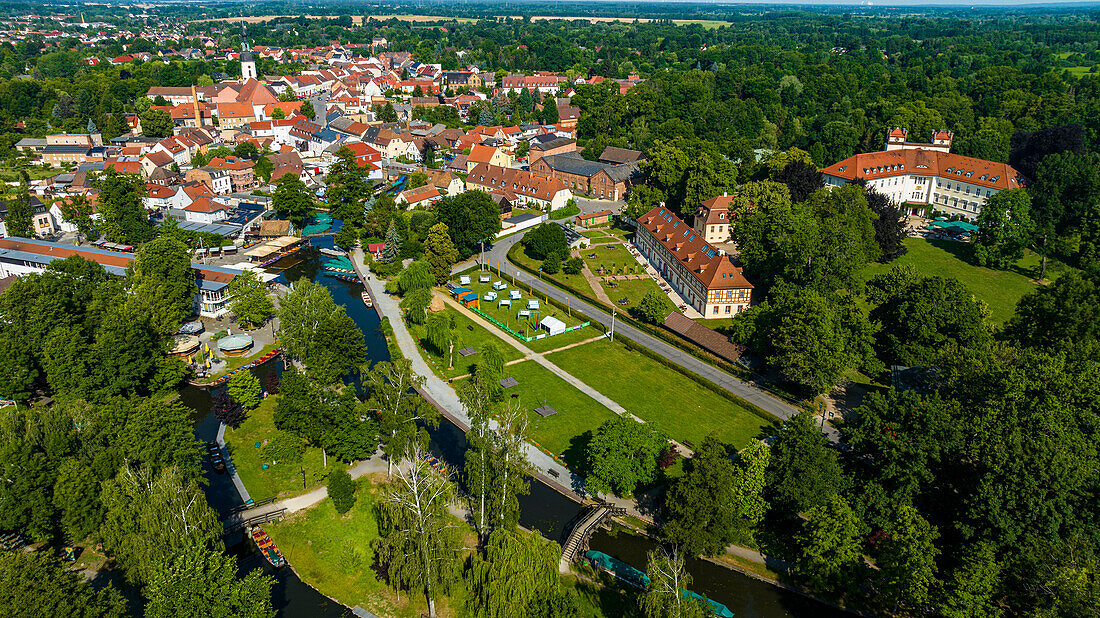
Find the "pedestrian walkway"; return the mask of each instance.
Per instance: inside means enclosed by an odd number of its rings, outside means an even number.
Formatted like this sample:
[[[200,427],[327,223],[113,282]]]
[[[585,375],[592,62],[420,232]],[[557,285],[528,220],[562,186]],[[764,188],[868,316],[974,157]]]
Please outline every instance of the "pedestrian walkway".
[[[414,373],[424,378],[424,385],[418,391],[454,424],[464,432],[469,430],[471,423],[453,387],[433,372],[427,365],[417,348],[416,341],[409,332],[403,320],[398,300],[386,293],[383,282],[374,277],[364,277],[362,273],[367,270],[362,249],[357,247],[353,253],[353,263],[364,285],[368,287],[377,310],[390,321],[395,340],[404,357],[410,361]],[[585,497],[583,478],[528,442],[525,446],[525,456],[533,466],[534,472],[544,483],[572,496]],[[495,428],[496,420],[489,422]]]

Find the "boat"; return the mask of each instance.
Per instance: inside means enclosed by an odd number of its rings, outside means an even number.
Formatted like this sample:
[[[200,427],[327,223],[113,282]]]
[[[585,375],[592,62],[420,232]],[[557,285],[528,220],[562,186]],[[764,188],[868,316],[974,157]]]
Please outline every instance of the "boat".
[[[683,597],[689,599],[701,600],[707,605],[711,614],[724,618],[733,618],[734,614],[728,607],[721,603],[714,601],[688,590],[681,589]]]
[[[213,441],[209,441],[206,443],[207,449],[207,455],[212,468],[217,473],[224,473],[226,470],[225,462],[220,449],[217,443]]]
[[[251,537],[266,560],[275,568],[280,568],[286,564],[285,559],[266,532],[259,526],[254,526],[251,530]]]
[[[363,298],[363,304],[369,307],[374,307],[374,300],[372,300],[370,296],[370,292],[363,290],[363,293],[359,295]]]
[[[330,272],[326,272],[325,274],[339,280],[347,282],[357,282],[359,281],[358,277],[350,275],[345,274],[341,274]]]
[[[585,552],[584,556],[593,567],[600,569],[629,584],[639,588],[647,588],[651,582],[650,578],[643,572],[619,560],[599,551],[590,550]],[[684,598],[705,601],[710,613],[721,618],[733,618],[734,614],[723,604],[709,599],[686,589],[681,589],[681,593]]]
[[[593,567],[605,571],[624,582],[639,588],[646,588],[651,582],[650,578],[643,572],[625,563],[602,552],[594,550],[585,551],[584,556]]]

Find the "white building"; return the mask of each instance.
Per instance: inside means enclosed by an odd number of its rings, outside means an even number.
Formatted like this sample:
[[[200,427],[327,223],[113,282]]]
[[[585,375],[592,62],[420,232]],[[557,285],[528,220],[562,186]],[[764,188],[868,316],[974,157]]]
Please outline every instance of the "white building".
[[[896,203],[904,205],[910,215],[923,215],[930,206],[933,212],[975,220],[989,197],[1001,191],[1023,187],[1023,177],[1010,165],[950,153],[953,134],[947,131],[935,131],[931,143],[907,142],[908,130],[897,128],[890,130],[885,151],[855,155],[821,170],[826,187],[840,186],[857,179],[864,179],[869,187],[887,196]]]

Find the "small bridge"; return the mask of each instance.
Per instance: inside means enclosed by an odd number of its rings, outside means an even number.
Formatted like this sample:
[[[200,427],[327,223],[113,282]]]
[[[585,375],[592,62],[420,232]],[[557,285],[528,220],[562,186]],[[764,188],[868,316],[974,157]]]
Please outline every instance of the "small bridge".
[[[247,530],[248,527],[276,520],[282,518],[286,513],[288,509],[281,507],[266,509],[251,516],[240,518],[235,516],[223,522],[224,534],[229,535],[242,530]]]
[[[600,502],[577,524],[569,535],[563,549],[562,555],[559,565],[559,571],[564,574],[569,572],[569,565],[575,560],[578,553],[587,542],[593,532],[610,516],[626,514],[625,508],[611,506],[604,502]]]

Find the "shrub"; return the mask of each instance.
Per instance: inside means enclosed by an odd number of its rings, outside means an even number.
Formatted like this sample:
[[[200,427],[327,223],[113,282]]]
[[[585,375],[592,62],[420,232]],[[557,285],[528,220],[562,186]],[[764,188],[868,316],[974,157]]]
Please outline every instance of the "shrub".
[[[338,468],[331,471],[328,476],[328,493],[333,502],[336,511],[340,514],[346,513],[351,509],[355,502],[355,498],[354,494],[356,487],[355,483],[347,472]]]
[[[564,263],[562,270],[563,270],[565,274],[574,275],[580,274],[584,266],[583,260],[579,257],[572,257]]]
[[[275,436],[269,440],[267,444],[263,446],[261,454],[265,460],[269,460],[275,463],[282,462],[288,464],[296,464],[301,462],[306,446],[305,441],[291,433],[276,430]]]
[[[555,274],[561,270],[561,257],[555,252],[549,254],[543,262],[542,267],[543,272],[550,274]]]
[[[544,223],[525,234],[523,241],[525,253],[534,260],[545,260],[549,254],[554,253],[561,255],[568,255],[568,245],[564,230],[558,224],[550,223]]]

